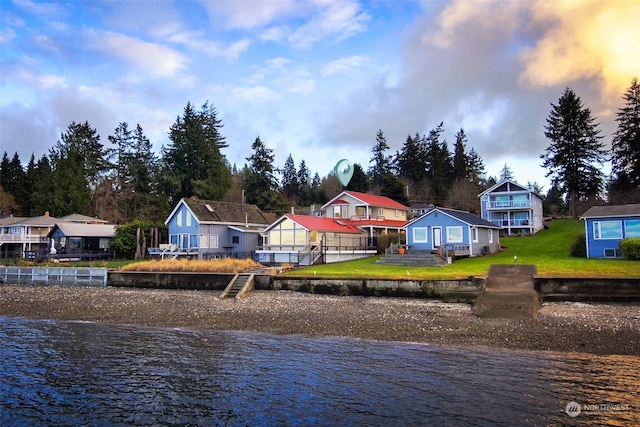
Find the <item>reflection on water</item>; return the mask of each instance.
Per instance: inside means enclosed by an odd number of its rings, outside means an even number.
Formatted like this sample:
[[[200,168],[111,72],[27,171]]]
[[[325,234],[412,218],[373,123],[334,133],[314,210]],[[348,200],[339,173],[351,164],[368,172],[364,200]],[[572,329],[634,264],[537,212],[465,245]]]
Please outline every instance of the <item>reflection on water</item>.
[[[0,318],[0,425],[337,425],[557,425],[640,425],[640,398],[637,381],[640,376],[640,358],[625,356],[602,357],[582,354],[523,352],[437,347],[420,344],[379,342],[343,338],[315,339],[247,333],[147,328],[86,323]],[[571,418],[565,410],[568,402],[578,402],[582,413]]]

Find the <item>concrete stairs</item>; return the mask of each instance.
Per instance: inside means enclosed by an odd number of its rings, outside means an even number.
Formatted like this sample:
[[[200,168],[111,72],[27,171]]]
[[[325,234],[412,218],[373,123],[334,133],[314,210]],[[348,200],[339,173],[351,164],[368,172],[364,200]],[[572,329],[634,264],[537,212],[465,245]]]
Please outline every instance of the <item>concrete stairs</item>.
[[[427,251],[408,251],[403,254],[387,254],[375,262],[377,264],[402,266],[425,267],[439,267],[448,263],[437,255]]]
[[[534,289],[533,276],[537,273],[536,265],[492,265],[486,278],[483,292],[478,296],[474,303],[473,311],[478,317],[495,318],[510,318],[515,319],[536,318],[540,305],[539,295]]]
[[[249,292],[254,289],[255,283],[255,278],[254,274],[236,274],[227,286],[220,297],[221,298],[232,298],[239,299],[245,296]]]

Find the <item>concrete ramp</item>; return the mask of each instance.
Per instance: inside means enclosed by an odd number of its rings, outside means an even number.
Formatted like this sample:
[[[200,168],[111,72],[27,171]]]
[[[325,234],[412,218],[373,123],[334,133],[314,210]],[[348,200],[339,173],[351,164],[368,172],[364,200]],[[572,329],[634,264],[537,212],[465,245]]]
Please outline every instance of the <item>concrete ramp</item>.
[[[516,319],[529,318],[536,318],[540,305],[538,294],[534,289],[533,276],[537,273],[536,265],[494,265],[489,268],[489,273],[486,279],[483,292],[479,295],[474,304],[473,311],[478,317],[497,318],[512,318]]]

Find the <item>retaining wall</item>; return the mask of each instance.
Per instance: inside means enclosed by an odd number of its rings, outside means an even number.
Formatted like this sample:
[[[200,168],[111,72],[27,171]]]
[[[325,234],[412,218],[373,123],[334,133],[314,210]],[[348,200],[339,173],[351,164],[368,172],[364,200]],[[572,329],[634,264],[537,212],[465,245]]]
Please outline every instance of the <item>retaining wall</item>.
[[[543,301],[640,301],[640,277],[636,278],[546,278],[534,277],[534,288],[539,294]]]

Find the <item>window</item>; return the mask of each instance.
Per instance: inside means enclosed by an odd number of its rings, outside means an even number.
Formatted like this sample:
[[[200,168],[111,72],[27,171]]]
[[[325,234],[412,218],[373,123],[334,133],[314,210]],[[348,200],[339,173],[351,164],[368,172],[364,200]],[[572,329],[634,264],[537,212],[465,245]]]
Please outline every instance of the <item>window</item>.
[[[348,206],[335,206],[333,207],[334,213],[333,217],[336,218],[347,218],[348,216]]]
[[[622,222],[618,220],[613,221],[595,221],[593,224],[593,233],[594,239],[600,240],[603,239],[622,239]]]
[[[635,238],[640,237],[640,220],[628,220],[626,221],[625,222],[625,237],[630,238]]]
[[[416,243],[425,243],[428,241],[428,237],[427,228],[425,227],[416,227],[414,228],[413,229],[413,242]]]
[[[180,227],[182,226],[182,211],[178,211],[177,213],[176,222],[177,226]]]
[[[488,229],[488,241],[489,243],[493,243],[493,231],[492,229]]]
[[[607,258],[616,258],[621,256],[619,251],[620,250],[611,248],[612,249],[604,249],[604,257]]]
[[[191,216],[189,212],[185,212],[185,225],[188,227],[192,226],[191,225]]]
[[[209,235],[209,248],[213,248],[216,249],[219,247],[218,240],[218,235],[216,234],[211,234],[213,235]]]
[[[200,248],[205,249],[205,248],[209,248],[209,242],[208,237],[210,236],[202,234],[204,235],[200,235]]]
[[[198,248],[198,235],[190,235],[190,248]]]
[[[239,236],[232,236],[232,244],[238,244],[240,243],[240,239]]]
[[[462,243],[463,241],[463,237],[462,226],[450,226],[446,228],[447,232],[447,243]]]
[[[476,243],[479,241],[478,233],[478,229],[474,227],[474,228],[470,229],[472,230],[472,234],[473,242]]]

